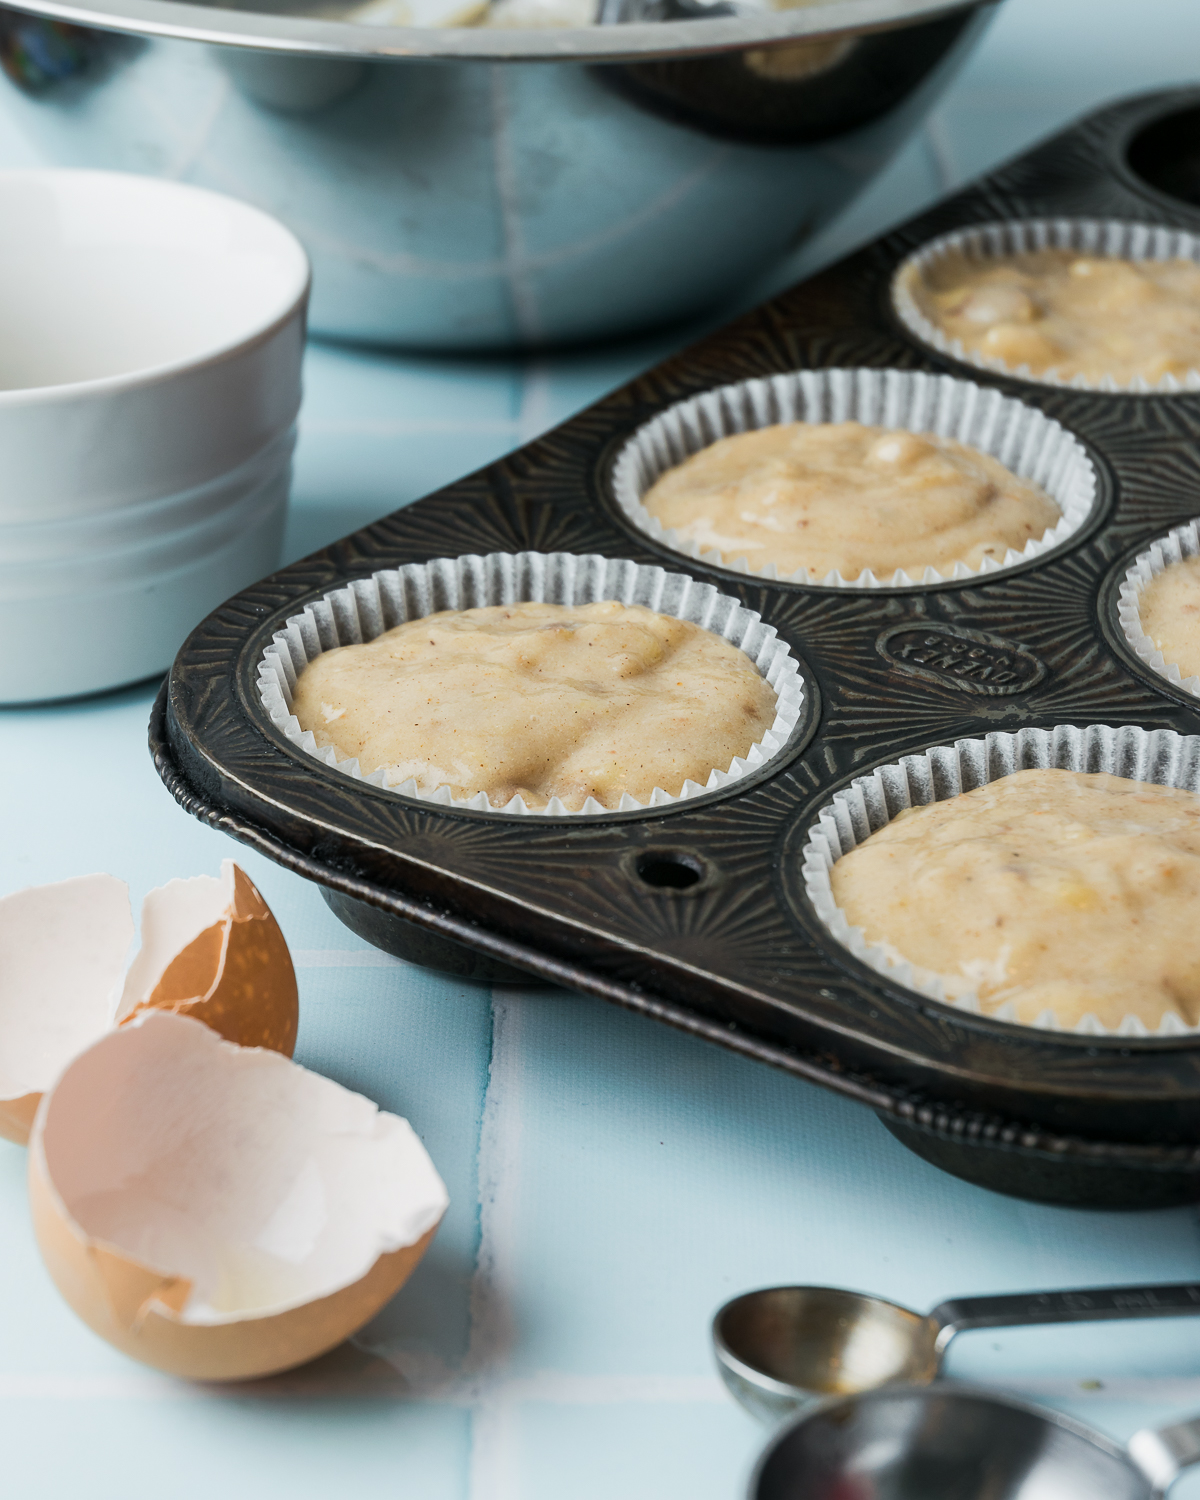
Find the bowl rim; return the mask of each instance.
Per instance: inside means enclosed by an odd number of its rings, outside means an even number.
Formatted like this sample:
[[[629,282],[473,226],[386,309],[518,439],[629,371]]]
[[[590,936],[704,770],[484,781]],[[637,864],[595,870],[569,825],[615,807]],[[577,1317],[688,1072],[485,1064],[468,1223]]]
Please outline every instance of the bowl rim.
[[[183,194],[215,204],[246,219],[258,221],[279,244],[279,262],[284,271],[280,296],[266,312],[254,315],[238,333],[197,353],[108,375],[47,385],[0,388],[0,415],[20,407],[91,397],[101,398],[159,384],[230,360],[268,343],[279,331],[304,313],[312,281],[311,265],[302,244],[292,231],[266,211],[235,197],[188,183],[130,173],[84,168],[34,168],[0,169],[0,194],[9,183],[35,181],[70,192],[72,183],[106,181],[124,191],[166,198]]]
[[[448,60],[606,62],[713,54],[821,37],[878,31],[999,4],[1002,0],[800,0],[798,9],[699,20],[607,26],[513,29],[387,27],[170,0],[15,0],[8,9],[51,20],[154,38],[196,41],[301,57],[387,62]]]

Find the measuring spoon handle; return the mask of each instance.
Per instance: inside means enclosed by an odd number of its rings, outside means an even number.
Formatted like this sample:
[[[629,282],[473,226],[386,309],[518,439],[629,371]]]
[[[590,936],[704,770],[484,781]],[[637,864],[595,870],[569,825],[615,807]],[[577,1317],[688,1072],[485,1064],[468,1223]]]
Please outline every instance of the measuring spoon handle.
[[[1133,1435],[1128,1444],[1128,1453],[1151,1481],[1156,1495],[1164,1493],[1182,1470],[1200,1463],[1200,1418],[1193,1419],[1155,1430],[1143,1429]]]
[[[1011,1294],[950,1299],[935,1308],[929,1316],[938,1329],[935,1347],[939,1358],[957,1332],[980,1328],[1144,1318],[1200,1315],[1200,1284],[1084,1288],[1070,1291]]]

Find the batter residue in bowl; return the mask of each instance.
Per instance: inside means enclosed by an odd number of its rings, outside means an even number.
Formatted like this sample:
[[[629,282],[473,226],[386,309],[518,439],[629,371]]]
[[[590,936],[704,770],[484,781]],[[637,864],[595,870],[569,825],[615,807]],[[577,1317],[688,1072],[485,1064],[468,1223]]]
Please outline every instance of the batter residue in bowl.
[[[1165,663],[1177,665],[1184,679],[1200,674],[1200,557],[1187,557],[1166,569],[1150,581],[1138,599],[1138,610],[1142,629],[1162,653]]]
[[[912,963],[945,976],[949,994],[974,991],[988,1014],[1011,1002],[1016,1019],[1028,1025],[1050,1010],[1061,1027],[1072,1027],[1089,1013],[1110,1029],[1132,1014],[1154,1031],[1169,1011],[1191,1026],[1200,1019],[1200,794],[1114,776],[1035,768],[1010,775],[968,793],[903,812],[832,866],[833,894],[851,924],[863,928],[868,942],[886,944]]]
[[[662,524],[706,549],[717,548],[730,560],[742,557],[759,570],[773,563],[784,577],[804,567],[817,579],[835,571],[850,581],[867,569],[884,579],[901,570],[919,580],[927,566],[949,574],[957,562],[977,570],[987,558],[999,563],[1010,548],[1020,552],[1031,539],[1039,540],[1062,519],[1060,509],[1042,489],[1017,477],[991,456],[949,438],[850,422],[825,424],[793,423],[775,425],[723,438],[662,475],[643,497],[642,506]]]
[[[967,352],[1039,375],[1052,371],[1066,382],[1078,376],[1094,384],[1109,376],[1122,385],[1140,377],[1152,386],[1168,375],[1181,378],[1200,365],[1200,265],[1188,259],[1134,261],[1092,256],[1068,249],[1050,248],[1005,256],[974,258],[954,249],[923,269],[912,266],[904,283],[922,314],[950,339],[959,341]]]
[[[299,676],[292,711],[318,743],[358,759],[365,774],[384,766],[388,786],[414,779],[423,793],[448,785],[453,796],[468,798],[483,790],[495,807],[520,794],[530,808],[542,808],[555,796],[575,812],[590,798],[614,810],[625,793],[646,804],[656,787],[677,795],[688,778],[704,785],[713,769],[726,770],[772,727],[777,697],[745,653],[707,629],[645,608],[608,601],[584,605],[525,603],[444,612],[406,622],[366,644],[337,648],[317,656]]]

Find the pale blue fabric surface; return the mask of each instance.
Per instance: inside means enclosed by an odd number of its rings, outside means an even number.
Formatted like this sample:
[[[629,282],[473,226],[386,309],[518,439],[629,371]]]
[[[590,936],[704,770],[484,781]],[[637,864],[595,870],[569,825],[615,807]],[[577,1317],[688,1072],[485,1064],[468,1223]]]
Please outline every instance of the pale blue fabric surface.
[[[144,746],[150,687],[80,704],[0,715],[0,891],[102,868],[127,878],[135,900],[169,877],[210,871],[234,854],[270,901],[295,952],[303,999],[298,1058],[412,1119],[446,1180],[453,1204],[433,1249],[411,1283],[354,1344],[287,1378],[229,1391],[194,1388],[130,1364],[76,1322],[43,1273],[27,1223],[21,1150],[0,1144],[0,1491],[10,1500],[85,1495],[91,1500],[250,1496],[263,1500],[335,1496],[431,1500],[726,1500],[739,1494],[763,1435],[725,1396],[711,1369],[706,1327],[714,1307],[740,1289],[784,1280],[863,1287],[923,1308],[956,1293],[1200,1275],[1196,1211],[1107,1216],[1029,1206],[972,1188],[928,1168],[894,1142],[869,1112],[594,1001],[548,991],[496,991],[448,981],[380,956],[332,919],[314,888],[183,815],[157,780]],[[533,362],[425,360],[312,348],[287,555],[298,556],[512,448],[667,352],[677,337]],[[792,264],[791,275],[864,238],[1092,105],[1120,93],[1186,79],[1200,65],[1200,7],[1192,0],[1012,0],[920,138],[831,235]],[[952,1373],[1006,1382],[1124,1435],[1142,1423],[1200,1409],[1200,1327],[1169,1324],[973,1335],[953,1352]],[[19,160],[19,143],[0,142],[0,161]]]

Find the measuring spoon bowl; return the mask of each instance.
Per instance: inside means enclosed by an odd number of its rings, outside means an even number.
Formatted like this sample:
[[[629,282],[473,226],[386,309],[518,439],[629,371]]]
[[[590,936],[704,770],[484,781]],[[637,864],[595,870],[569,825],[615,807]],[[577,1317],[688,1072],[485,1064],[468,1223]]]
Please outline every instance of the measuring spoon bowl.
[[[863,1390],[899,1381],[918,1383],[932,1380],[938,1371],[937,1326],[931,1319],[884,1299],[827,1286],[776,1287],[745,1294],[725,1304],[714,1317],[712,1337],[720,1375],[733,1396],[759,1419],[774,1424],[833,1395]]]
[[[832,1400],[787,1426],[769,1445],[751,1479],[748,1500],[1152,1500],[1163,1493],[1125,1451],[1110,1440],[1063,1415],[973,1388],[946,1383],[931,1387],[897,1386]],[[1155,1439],[1167,1434],[1145,1433],[1138,1437]]]

